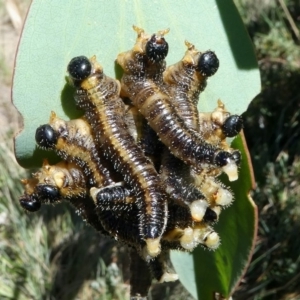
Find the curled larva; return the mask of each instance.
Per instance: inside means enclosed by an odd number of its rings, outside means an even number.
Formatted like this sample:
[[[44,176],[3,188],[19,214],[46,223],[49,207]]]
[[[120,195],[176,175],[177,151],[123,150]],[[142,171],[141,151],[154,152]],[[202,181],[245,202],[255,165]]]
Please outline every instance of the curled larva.
[[[139,221],[138,217],[139,213],[134,197],[129,193],[120,186],[114,186],[112,187],[107,187],[99,189],[94,187],[90,189],[90,194],[96,206],[96,211],[100,221],[104,228],[113,238],[136,248],[140,253],[145,245],[145,243],[141,238],[139,231]]]
[[[41,208],[41,203],[46,203],[53,204],[64,199],[70,202],[75,207],[77,212],[84,220],[98,231],[106,235],[107,234],[100,222],[96,213],[94,203],[88,194],[86,180],[82,170],[76,164],[62,161],[55,165],[51,165],[45,160],[41,169],[37,172],[33,174],[33,178],[21,180],[23,182],[25,191],[19,200],[22,207],[26,210],[31,212],[36,211]]]
[[[36,131],[35,139],[38,145],[43,148],[55,150],[58,155],[64,160],[73,162],[82,168],[90,186],[95,186],[100,187],[110,185],[114,183],[111,172],[109,169],[109,164],[103,156],[97,151],[90,126],[84,119],[78,119],[67,121],[65,121],[56,116],[56,115],[53,111],[50,117],[49,124],[41,125]]]
[[[167,147],[163,147],[157,138],[156,132],[145,122],[143,128],[143,136],[140,143],[146,155],[150,156],[152,160],[159,161],[160,165],[160,176],[166,188],[166,190],[170,197],[180,202],[182,201],[188,204],[194,200],[203,198],[200,192],[189,183],[187,178],[190,174],[189,167],[179,159],[173,156]],[[152,35],[147,42],[145,46],[145,50],[147,58],[145,61],[145,68],[144,66],[146,80],[151,80],[162,89],[164,88],[163,73],[166,67],[166,63],[164,59],[168,52],[168,43],[165,41],[164,36],[169,30],[164,30]],[[156,154],[161,152],[163,152],[162,161],[160,161],[160,156]],[[135,30],[142,31],[140,28],[135,27]],[[157,150],[160,147],[162,151]]]
[[[72,59],[68,66],[68,71],[70,76],[70,80],[77,88],[75,99],[77,105],[85,111],[85,117],[90,124],[93,130],[94,138],[98,148],[108,160],[113,161],[113,168],[123,176],[124,180],[133,190],[135,194],[139,214],[139,232],[141,236],[146,242],[149,255],[155,257],[160,251],[160,240],[166,226],[167,216],[167,202],[164,190],[157,173],[153,165],[145,156],[142,150],[137,146],[126,125],[125,118],[125,107],[123,102],[119,95],[120,91],[120,87],[118,81],[108,77],[104,73],[101,65],[97,62],[95,56],[90,60],[85,57],[81,56]]]
[[[218,100],[217,105],[213,112],[207,113],[199,112],[199,131],[202,132],[204,139],[208,142],[215,145],[220,145],[222,148],[232,152],[237,151],[230,148],[226,140],[227,137],[234,137],[242,130],[243,124],[243,120],[241,116],[237,115],[233,115],[228,112],[225,107],[221,100]]]
[[[168,67],[163,75],[163,80],[167,91],[171,98],[172,103],[187,126],[198,131],[199,127],[199,118],[197,106],[200,92],[203,91],[206,86],[207,78],[215,74],[219,66],[219,60],[213,51],[207,51],[202,53],[196,49],[194,45],[186,41],[186,45],[188,48],[183,58],[177,63]]]
[[[167,92],[178,114],[182,119],[186,126],[197,131],[198,131],[200,126],[199,121],[199,113],[197,107],[200,91],[203,91],[206,85],[206,80],[208,76],[212,76],[218,69],[219,63],[217,56],[211,51],[202,53],[196,49],[192,44],[186,42],[187,50],[183,58],[177,63],[168,67],[163,75],[163,81],[161,84]],[[183,202],[189,205],[193,219],[196,221],[201,221],[208,205],[203,194],[194,184],[194,180],[191,176],[190,167],[177,158],[172,155],[166,147],[164,150],[161,168],[161,177],[166,186],[167,191],[173,199],[177,199],[181,198]]]
[[[225,108],[224,104],[218,99],[218,104],[216,109],[210,113],[199,113],[199,131],[202,132],[203,138],[208,142],[213,145],[217,145],[221,148],[231,153],[235,164],[229,164],[223,168],[227,173],[231,181],[236,180],[238,177],[236,166],[240,164],[241,158],[241,154],[239,150],[233,149],[230,147],[227,141],[227,137],[233,137],[237,135],[242,129],[243,125],[243,121],[241,116],[237,115],[231,115]],[[221,170],[217,168],[211,169],[202,170],[201,172],[207,175],[211,175],[218,176],[221,172]]]
[[[183,121],[177,113],[168,95],[164,93],[154,81],[147,78],[145,68],[145,59],[147,61],[146,46],[149,41],[149,37],[141,30],[139,29],[137,41],[132,50],[118,55],[117,62],[124,70],[123,76],[121,81],[123,94],[130,98],[134,105],[138,108],[140,112],[146,119],[162,141],[170,150],[174,155],[187,163],[196,167],[201,167],[202,164],[207,164],[225,168],[227,164],[236,165],[230,153],[209,144],[204,141],[200,134],[186,126]]]
[[[198,205],[194,204],[191,208],[192,216],[194,220],[199,221],[203,219],[207,205],[201,209],[199,203],[204,203],[204,197],[201,193],[193,184],[193,180],[190,175],[190,167],[180,160],[172,155],[167,147],[163,147],[163,157],[161,163],[161,167],[160,176],[166,188],[166,191],[172,199],[179,202],[183,202],[189,205],[197,200]],[[146,44],[145,49],[146,55],[148,59],[145,60],[145,68],[144,66],[146,80],[153,80],[158,86],[162,88],[167,85],[163,81],[163,73],[166,64],[164,59],[167,55],[168,45],[164,38],[164,34],[168,33],[168,29],[151,36]],[[142,147],[146,155],[150,155],[158,157],[157,152],[156,134],[152,128],[146,125],[141,142]],[[181,93],[188,93],[189,89],[196,90],[206,78],[201,72],[201,79],[197,80],[199,78],[190,78],[189,86],[183,90],[181,83],[184,79],[185,72],[180,78],[175,79],[179,81],[173,82],[173,91],[175,94],[175,85]],[[188,52],[185,56],[184,66],[185,70],[193,68],[196,69],[194,61],[197,60],[196,62],[198,69],[201,69],[203,64],[198,63],[203,57],[191,45]],[[172,99],[172,103],[188,102],[189,99],[178,92]],[[196,111],[195,116],[198,117],[198,112],[195,103],[193,102],[189,105],[195,107]],[[174,68],[167,73],[171,76],[178,68]],[[199,127],[198,121],[195,125],[190,127]],[[184,118],[186,115],[181,116],[181,114],[178,110],[178,115]],[[179,67],[183,67],[183,59]],[[137,31],[142,29],[135,28]],[[188,107],[181,107],[186,109]]]

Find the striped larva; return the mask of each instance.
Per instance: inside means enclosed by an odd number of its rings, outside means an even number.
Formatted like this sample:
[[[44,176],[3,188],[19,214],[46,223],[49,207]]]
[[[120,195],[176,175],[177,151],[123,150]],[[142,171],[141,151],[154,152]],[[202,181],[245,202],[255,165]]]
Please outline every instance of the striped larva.
[[[243,126],[243,120],[241,116],[237,115],[233,115],[228,112],[225,107],[221,100],[218,100],[217,105],[213,112],[209,113],[199,113],[199,128],[200,132],[202,132],[204,139],[214,145],[219,145],[221,148],[231,152],[237,164],[239,165],[241,157],[240,151],[230,148],[225,138],[230,138],[234,137],[242,130]]]
[[[36,131],[36,141],[39,146],[43,148],[55,150],[58,155],[64,160],[74,162],[83,169],[84,173],[89,180],[89,184],[92,186],[96,186],[100,187],[110,185],[115,182],[109,169],[109,163],[98,153],[92,134],[90,126],[84,119],[78,119],[67,121],[58,118],[54,112],[52,112],[50,117],[49,124],[41,125]]]
[[[167,162],[167,166],[171,166],[172,170],[168,170],[163,161],[162,166],[163,170],[161,176],[167,188],[167,192],[172,198],[189,203],[196,199],[203,198],[200,192],[190,184],[184,185],[185,179],[179,178],[184,172],[177,173],[178,168],[184,170],[189,174],[189,168],[183,162],[172,155],[166,147],[164,153],[168,152],[171,160]],[[168,45],[163,36],[169,31],[165,30],[166,31],[161,31],[157,34],[150,37],[145,46],[145,50],[147,58],[144,60],[145,66],[143,67],[146,80],[151,80],[161,87],[163,86],[163,75],[166,65],[164,58],[165,58],[168,52]],[[144,134],[141,143],[142,147],[146,155],[153,155],[156,151],[157,143],[155,143],[156,139],[155,132],[150,127],[145,124],[144,128],[145,128]],[[142,34],[142,30],[136,27],[135,30]],[[164,160],[168,160],[166,156]]]
[[[218,69],[219,61],[216,55],[211,51],[207,51],[203,53],[199,51],[190,43],[186,42],[187,50],[183,58],[177,63],[168,67],[164,73],[163,82],[163,86],[167,91],[171,98],[172,103],[175,107],[178,114],[182,119],[186,126],[202,133],[199,129],[199,115],[197,107],[200,92],[205,89],[207,77],[215,74]],[[190,167],[185,164],[180,160],[172,155],[166,148],[164,151],[161,169],[161,177],[167,187],[167,190],[173,198],[181,198],[190,208],[192,216],[195,221],[201,221],[208,206],[205,196],[193,183],[194,179],[191,176]]]
[[[137,255],[141,257],[139,262],[150,269],[153,275],[159,282],[176,280],[178,276],[169,271],[166,263],[169,250],[191,251],[200,244],[210,249],[216,249],[220,242],[219,236],[211,227],[218,219],[222,207],[229,205],[233,199],[231,192],[215,178],[224,171],[233,181],[240,158],[240,152],[230,148],[226,141],[226,137],[233,137],[239,132],[242,122],[240,116],[232,116],[219,105],[216,111],[209,114],[198,113],[196,106],[200,93],[206,85],[206,78],[217,72],[218,60],[212,51],[200,53],[190,43],[186,43],[188,49],[183,59],[166,70],[165,58],[168,52],[168,45],[164,38],[168,30],[161,31],[154,35],[147,37],[143,30],[135,27],[139,40],[132,51],[119,55],[118,61],[125,70],[122,82],[122,95],[131,99],[120,99],[118,82],[105,76],[94,57],[89,61],[86,57],[73,58],[68,67],[71,81],[77,89],[77,105],[85,110],[86,125],[77,120],[65,122],[54,116],[49,125],[51,129],[45,127],[37,133],[37,141],[44,148],[55,148],[62,158],[77,163],[84,179],[76,185],[61,175],[58,166],[54,167],[46,185],[40,175],[24,182],[26,191],[20,200],[21,206],[30,211],[38,210],[42,202],[53,203],[62,199],[62,195],[76,207],[84,219],[99,231],[130,246],[134,260],[132,272],[138,272]],[[151,283],[150,276],[147,272],[142,291],[147,290]],[[136,287],[143,281],[135,273]],[[139,286],[131,295],[137,295],[141,290]],[[78,188],[82,182],[84,191],[80,193]],[[104,169],[99,168],[98,154]],[[71,173],[71,165],[65,169]]]
[[[149,37],[145,34],[143,30],[135,28],[138,33],[137,41],[132,50],[119,54],[117,58],[117,62],[123,69],[124,73],[121,81],[122,87],[122,94],[130,98],[133,103],[138,109],[158,135],[161,140],[170,150],[176,157],[197,168],[204,165],[221,167],[226,172],[229,164],[234,169],[235,162],[230,153],[205,142],[200,134],[186,126],[183,121],[178,115],[167,94],[163,93],[159,87],[151,80],[147,79],[145,72],[145,59],[147,59],[146,46],[149,41]],[[235,177],[230,179],[236,179]]]
[[[207,206],[201,205],[206,202],[200,199],[204,198],[200,191],[192,184],[192,178],[190,178],[190,167],[177,158],[172,155],[166,147],[164,147],[164,153],[162,163],[161,178],[166,186],[167,192],[171,197],[179,202],[183,202],[189,204],[196,200],[195,204],[191,206],[191,211],[195,220],[201,221],[204,216]],[[157,34],[152,36],[146,44],[145,51],[148,59],[145,60],[145,66],[144,68],[146,80],[151,80],[161,88],[165,85],[163,82],[163,73],[166,64],[164,58],[166,57],[168,50],[168,45],[164,38],[164,34],[168,33],[168,29],[164,31],[161,31]],[[146,126],[141,144],[145,153],[148,155],[155,154],[157,145],[155,142],[157,140],[154,131],[148,126]],[[196,89],[192,83],[196,80],[192,78],[189,83],[190,88]],[[186,98],[181,100],[181,102],[188,101]],[[177,86],[182,78],[178,78]],[[189,56],[191,56],[192,49],[190,49]],[[180,102],[180,100],[175,99],[174,102]],[[185,68],[191,68],[190,65]],[[169,75],[174,71],[170,71],[169,74]],[[137,27],[136,30],[140,30]],[[196,107],[194,103],[192,105]],[[198,122],[196,125],[199,126]]]
[[[100,222],[96,213],[94,203],[88,194],[86,179],[81,169],[73,163],[65,162],[64,161],[60,162],[55,165],[51,165],[45,160],[41,169],[37,172],[33,174],[33,178],[22,180],[25,190],[24,194],[19,199],[21,206],[26,210],[32,212],[39,210],[42,203],[54,204],[64,199],[70,202],[76,209],[76,211],[84,220],[98,231],[106,235],[107,234]]]
[[[124,177],[124,181],[132,188],[135,194],[139,213],[139,231],[141,236],[146,242],[147,248],[149,255],[155,257],[160,251],[160,239],[165,229],[167,218],[167,203],[164,190],[157,173],[154,167],[137,145],[134,139],[129,132],[124,119],[124,113],[125,109],[124,104],[119,95],[120,91],[120,84],[115,80],[106,76],[103,72],[102,66],[97,62],[95,56],[90,60],[83,56],[73,58],[69,64],[68,69],[70,80],[77,88],[75,99],[78,107],[82,108],[85,112],[85,116],[92,128],[96,144],[98,148],[104,155],[107,159],[112,161],[114,169]]]
[[[120,201],[114,197],[110,199],[99,197],[98,194],[98,189],[92,187],[91,194],[96,206],[97,213],[106,231],[113,237],[118,240],[136,248],[139,253],[146,261],[150,262],[153,259],[143,250],[144,241],[141,240],[139,235],[138,218],[138,209],[134,199],[127,198],[127,203]],[[202,208],[203,214],[201,218],[202,222],[195,222],[192,217],[189,208],[183,204],[179,204],[174,201],[169,201],[169,216],[167,226],[161,242],[168,242],[164,247],[165,250],[170,250],[174,246],[176,250],[181,240],[186,240],[187,236],[185,233],[186,229],[195,227],[198,224],[205,224],[205,226],[212,224],[216,221],[218,216],[214,210],[210,209],[205,201],[205,206],[202,202]],[[182,241],[182,249],[191,250]],[[198,241],[196,238],[192,245],[196,246]]]
[[[232,116],[226,111],[224,106],[220,100],[218,102],[218,108],[211,113],[199,113],[196,107],[200,92],[205,88],[207,77],[213,75],[217,71],[219,64],[218,58],[212,51],[208,51],[201,53],[191,44],[186,41],[187,50],[182,60],[174,65],[168,67],[164,74],[164,81],[167,87],[169,93],[172,98],[172,102],[176,107],[178,112],[187,126],[200,132],[206,142],[218,146],[227,151],[233,152],[233,157],[238,165],[239,161],[239,151],[233,151],[228,145],[226,141],[226,137],[233,137],[241,130],[242,124],[242,118],[236,115]],[[211,179],[206,182],[204,179],[200,189],[211,205],[220,205],[225,206],[232,202],[233,198],[230,192],[220,184]],[[168,167],[162,166],[163,173],[169,182],[173,179],[169,174],[175,174],[168,171]],[[197,209],[193,212],[198,205],[192,204],[191,210],[193,215],[198,214]],[[172,157],[169,157],[170,162],[166,165],[172,164]],[[184,179],[186,176],[180,176]]]
[[[89,124],[83,119],[76,119],[68,121],[65,121],[57,117],[55,113],[52,111],[50,118],[49,124],[40,126],[36,131],[36,141],[40,147],[53,149],[63,159],[67,161],[73,162],[79,166],[83,171],[88,181],[87,180],[88,187],[96,186],[97,187],[106,187],[106,189],[116,186],[121,190],[123,190],[123,199],[125,199],[125,194],[131,194],[131,189],[123,185],[120,185],[120,182],[116,183],[116,179],[121,180],[120,176],[112,169],[112,164],[105,159],[97,150]],[[102,193],[106,193],[104,189]]]
[[[199,118],[197,106],[199,98],[200,92],[203,91],[206,86],[207,78],[213,75],[217,72],[219,65],[219,60],[213,51],[207,51],[202,53],[196,49],[194,45],[186,41],[185,43],[188,48],[183,58],[177,63],[168,67],[163,75],[163,79],[166,88],[171,98],[172,103],[175,107],[178,113],[188,127],[198,131],[199,127]]]

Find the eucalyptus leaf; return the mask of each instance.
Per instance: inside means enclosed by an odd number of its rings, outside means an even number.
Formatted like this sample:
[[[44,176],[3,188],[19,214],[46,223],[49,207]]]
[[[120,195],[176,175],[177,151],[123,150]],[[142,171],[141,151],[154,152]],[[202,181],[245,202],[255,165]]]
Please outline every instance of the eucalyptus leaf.
[[[200,247],[196,248],[192,253],[172,252],[171,256],[172,262],[181,281],[190,293],[198,300],[213,300],[215,292],[226,297],[230,296],[241,279],[249,263],[253,250],[257,229],[257,209],[248,192],[254,187],[254,181],[252,167],[250,158],[245,141],[240,135],[232,142],[232,147],[240,150],[242,154],[242,161],[238,180],[230,183],[225,178],[221,180],[229,186],[235,196],[235,201],[232,206],[222,211],[219,222],[214,228],[221,238],[221,244],[216,251],[209,251]]]
[[[216,0],[204,1],[198,0],[176,1],[169,0],[153,1],[92,0],[86,1],[72,0],[34,0],[31,5],[22,34],[17,55],[13,84],[13,102],[23,117],[24,127],[15,139],[15,153],[19,164],[26,168],[40,166],[43,158],[48,157],[49,153],[36,148],[34,136],[37,127],[48,122],[51,110],[55,111],[61,118],[67,119],[79,116],[72,101],[72,90],[65,81],[67,63],[75,56],[82,55],[91,56],[95,54],[102,64],[107,75],[115,77],[116,68],[114,62],[118,53],[132,48],[137,34],[131,29],[133,24],[143,28],[151,34],[165,28],[170,28],[170,32],[166,37],[169,44],[168,64],[174,63],[181,59],[186,49],[184,43],[185,39],[196,45],[199,50],[204,51],[210,49],[215,51],[220,60],[220,70],[210,79],[198,105],[201,111],[210,111],[215,107],[219,97],[231,113],[241,113],[245,111],[251,99],[260,91],[260,81],[257,66],[252,47],[241,20],[231,0]]]
[[[66,68],[68,63],[74,56],[83,55],[90,57],[95,54],[103,66],[106,74],[113,77],[119,77],[118,69],[115,64],[115,59],[118,53],[131,49],[136,39],[136,34],[132,29],[133,24],[143,28],[149,33],[154,33],[161,29],[170,28],[170,33],[166,36],[169,46],[168,64],[174,63],[181,59],[186,49],[184,42],[186,40],[196,45],[199,50],[204,51],[209,49],[215,51],[220,61],[220,67],[217,73],[208,80],[208,86],[202,94],[198,106],[200,111],[212,111],[217,105],[217,100],[221,99],[232,114],[240,114],[246,110],[250,102],[260,90],[260,78],[252,45],[232,0],[212,0],[206,1],[196,0],[176,1],[168,0],[154,1],[92,0],[86,1],[72,0],[34,0],[27,17],[20,42],[17,56],[13,84],[13,102],[24,118],[24,128],[15,139],[15,154],[20,165],[27,168],[41,166],[43,158],[51,156],[49,153],[36,148],[34,136],[36,128],[40,125],[48,122],[51,111],[55,111],[60,118],[69,119],[77,117],[82,113],[75,108],[72,89],[66,82]],[[250,166],[246,158],[244,149],[239,138],[234,141],[235,145],[243,150],[243,157],[239,180],[231,184],[236,199],[234,205],[222,212],[216,230],[221,236],[222,244],[216,252],[209,252],[198,247],[192,254],[172,252],[172,260],[183,283],[195,298],[208,300],[213,298],[213,292],[219,292],[223,295],[228,296],[240,278],[250,256],[255,234],[256,214],[255,206],[249,201],[248,192],[251,186],[250,173]]]

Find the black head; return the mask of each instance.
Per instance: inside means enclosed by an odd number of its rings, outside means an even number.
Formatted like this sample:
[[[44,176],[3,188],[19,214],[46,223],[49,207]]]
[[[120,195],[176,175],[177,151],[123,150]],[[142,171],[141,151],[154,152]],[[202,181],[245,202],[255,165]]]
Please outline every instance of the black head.
[[[216,222],[218,217],[215,211],[214,211],[208,207],[203,218],[204,222],[207,223],[211,223]]]
[[[227,118],[222,127],[223,132],[226,137],[233,137],[237,135],[241,130],[243,127],[243,120],[241,116],[237,115],[232,115]]]
[[[44,124],[46,125],[41,125],[41,126],[37,128],[35,136],[36,143],[41,147],[43,148],[50,149],[54,147],[56,145],[57,141],[57,134],[54,130],[49,124]]]
[[[164,60],[168,53],[168,44],[164,38],[165,37],[158,37],[154,34],[147,43],[146,46],[146,55],[148,58],[149,59],[154,62],[158,62]]]
[[[232,159],[232,157],[231,153],[224,151],[219,151],[216,156],[215,158],[215,162],[217,166],[222,167],[228,164],[230,159]]]
[[[39,210],[41,206],[41,203],[36,194],[29,195],[25,194],[26,195],[21,196],[19,200],[21,206],[26,210],[30,212],[35,212]]]
[[[90,60],[87,57],[83,56],[77,56],[79,57],[74,57],[69,63],[67,69],[72,80],[75,82],[81,81],[85,79],[89,76],[91,75],[92,67]]]
[[[42,199],[42,201],[49,201],[52,203],[61,199],[60,194],[58,188],[51,185],[44,184],[40,184],[36,186],[36,192],[39,196],[40,199]]]
[[[200,74],[204,76],[209,77],[215,74],[217,71],[219,67],[219,60],[214,52],[210,51],[205,51],[207,52],[202,53],[199,59],[197,67],[197,71],[201,73]]]

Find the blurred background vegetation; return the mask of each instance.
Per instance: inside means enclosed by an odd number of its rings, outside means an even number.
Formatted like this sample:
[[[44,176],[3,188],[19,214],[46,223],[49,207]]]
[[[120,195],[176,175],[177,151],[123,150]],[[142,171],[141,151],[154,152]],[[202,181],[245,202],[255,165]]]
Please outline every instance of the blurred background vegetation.
[[[253,162],[257,186],[252,195],[259,208],[259,232],[254,255],[249,268],[241,284],[232,299],[300,299],[300,203],[299,199],[300,161],[300,126],[300,0],[234,0],[237,6],[254,44],[261,73],[262,83],[262,92],[253,101],[244,115],[245,125],[245,133]],[[0,140],[0,299],[128,299],[129,285],[127,250],[110,239],[99,237],[95,232],[86,226],[68,205],[63,203],[54,207],[47,206],[38,214],[25,214],[18,204],[18,198],[22,191],[20,179],[30,176],[17,165],[14,158],[12,140],[13,135],[20,126],[20,118],[9,102],[13,60],[21,25],[30,1],[0,1]],[[161,285],[154,285],[151,291],[150,299],[192,299],[179,283],[172,283]]]

